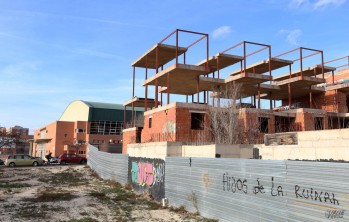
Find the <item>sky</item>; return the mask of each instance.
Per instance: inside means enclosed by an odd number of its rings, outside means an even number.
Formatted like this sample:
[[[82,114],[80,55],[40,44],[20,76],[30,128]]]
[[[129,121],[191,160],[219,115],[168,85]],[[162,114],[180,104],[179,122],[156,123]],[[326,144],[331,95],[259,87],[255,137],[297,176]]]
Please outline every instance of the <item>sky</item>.
[[[348,28],[349,0],[221,0],[217,1],[195,0],[157,0],[147,1],[131,0],[127,1],[107,0],[94,1],[86,0],[0,0],[0,82],[2,97],[0,105],[0,126],[9,127],[18,125],[29,128],[31,132],[59,119],[67,106],[74,100],[81,100],[122,104],[132,98],[132,62],[154,45],[176,29],[190,30],[209,34],[209,51],[210,57],[242,41],[252,41],[271,45],[273,56],[298,47],[305,47],[323,50],[325,61],[349,55],[349,32]],[[137,70],[135,95],[144,96],[144,89],[140,86],[144,78],[144,72]],[[188,60],[194,64],[204,59],[195,54]]]

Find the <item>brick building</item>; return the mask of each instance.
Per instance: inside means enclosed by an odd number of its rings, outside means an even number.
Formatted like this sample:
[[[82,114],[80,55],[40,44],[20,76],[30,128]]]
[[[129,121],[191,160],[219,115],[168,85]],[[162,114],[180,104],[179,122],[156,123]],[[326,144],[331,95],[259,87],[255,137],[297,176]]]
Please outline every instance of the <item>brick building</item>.
[[[33,135],[29,135],[29,128],[24,128],[20,126],[15,126],[13,127],[6,128],[4,127],[0,127],[0,157],[3,159],[7,158],[7,156],[14,154],[29,154],[31,146],[30,142],[29,142],[33,137]],[[9,141],[13,141],[14,142],[9,142]]]
[[[349,104],[349,69],[336,70],[336,68],[348,68],[348,56],[338,59],[325,62],[323,51],[319,50],[301,47],[272,57],[271,45],[244,41],[209,57],[209,42],[207,34],[177,29],[142,55],[132,63],[134,79],[138,69],[143,69],[145,73],[143,85],[145,94],[143,98],[135,97],[133,88],[132,99],[124,104],[125,107],[140,107],[144,109],[144,124],[143,128],[132,127],[124,130],[123,139],[123,152],[127,152],[127,143],[142,143],[162,141],[187,142],[201,142],[214,143],[210,134],[206,129],[210,124],[208,115],[210,107],[223,107],[222,102],[225,98],[220,96],[225,88],[238,84],[241,88],[239,90],[240,98],[237,99],[238,114],[244,137],[244,143],[263,143],[263,134],[272,133],[348,128],[349,118],[348,108]],[[188,43],[182,40],[186,38],[180,36],[184,34],[198,36],[197,40]],[[155,94],[153,99],[148,98],[148,87],[154,87]],[[345,59],[345,64],[338,67],[328,65],[338,65],[341,59]],[[197,44],[201,50],[201,54],[194,48]],[[240,48],[240,53],[229,53]],[[171,103],[174,94],[177,101]],[[200,55],[205,59],[199,62]],[[190,57],[192,50],[194,56]]]
[[[87,144],[89,143],[98,147],[102,150],[108,152],[121,152],[122,140],[122,132],[124,121],[124,115],[127,122],[130,121],[132,114],[130,110],[124,110],[122,105],[106,103],[92,102],[77,100],[68,105],[68,106],[61,116],[59,120],[49,124],[35,131],[34,136],[34,143],[32,151],[32,155],[44,158],[51,151],[53,156],[57,156],[65,152],[75,153],[84,156],[87,154]],[[136,116],[137,116],[143,112],[135,110]]]

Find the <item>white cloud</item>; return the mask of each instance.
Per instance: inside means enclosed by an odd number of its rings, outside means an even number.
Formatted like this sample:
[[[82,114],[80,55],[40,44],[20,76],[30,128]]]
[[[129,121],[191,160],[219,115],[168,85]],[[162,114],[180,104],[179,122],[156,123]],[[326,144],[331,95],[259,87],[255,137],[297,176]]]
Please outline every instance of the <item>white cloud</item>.
[[[14,64],[10,64],[0,69],[0,74],[2,77],[9,78],[22,78],[31,74],[35,73],[38,69],[39,63],[41,62],[35,61],[26,61],[24,62],[19,62]]]
[[[286,39],[285,40],[288,44],[296,46],[300,44],[299,39],[302,34],[302,30],[298,29],[290,30],[281,29],[279,32],[280,35],[286,35]]]
[[[341,5],[347,1],[348,0],[291,0],[290,4],[288,5],[292,8],[309,8],[315,10],[325,8],[331,6],[331,5],[337,7]]]
[[[294,45],[299,45],[299,39],[302,34],[302,31],[300,29],[296,29],[291,31],[289,31],[291,32],[287,35],[286,40],[289,44]]]
[[[290,7],[297,8],[301,6],[308,5],[309,3],[309,1],[307,0],[292,0],[290,3]]]
[[[346,2],[346,0],[318,0],[314,2],[313,7],[314,9],[323,8],[329,6],[329,5],[333,5],[337,7]]]
[[[222,26],[214,30],[212,34],[213,38],[224,38],[228,36],[230,32],[231,34],[232,30],[230,26]]]

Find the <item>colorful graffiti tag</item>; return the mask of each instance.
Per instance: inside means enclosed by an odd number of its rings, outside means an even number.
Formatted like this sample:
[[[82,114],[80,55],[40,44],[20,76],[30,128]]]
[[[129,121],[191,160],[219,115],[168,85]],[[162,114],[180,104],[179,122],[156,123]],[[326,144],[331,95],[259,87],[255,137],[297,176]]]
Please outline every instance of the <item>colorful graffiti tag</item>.
[[[165,168],[165,164],[164,160],[158,159],[139,158],[133,157],[129,157],[129,165],[130,163],[129,172],[129,179],[133,187],[138,191],[149,190],[152,195],[155,199],[162,198],[164,195],[164,186]]]

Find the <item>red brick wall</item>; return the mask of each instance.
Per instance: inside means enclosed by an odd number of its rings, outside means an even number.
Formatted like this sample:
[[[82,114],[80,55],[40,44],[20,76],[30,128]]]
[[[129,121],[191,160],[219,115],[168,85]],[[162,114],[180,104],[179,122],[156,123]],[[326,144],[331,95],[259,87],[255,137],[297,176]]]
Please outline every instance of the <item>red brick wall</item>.
[[[192,142],[196,141],[199,142],[203,142],[210,141],[210,136],[208,128],[209,124],[209,118],[208,113],[204,113],[204,129],[202,130],[197,130],[191,129],[192,113],[186,108],[179,108],[178,107],[176,115],[177,114],[176,118],[177,122],[176,139],[178,141],[188,141]],[[203,109],[201,110],[197,110],[200,111],[208,111]]]
[[[135,130],[128,129],[125,133],[125,130],[123,133],[123,137],[122,152],[123,154],[127,154],[127,144],[131,144],[136,143],[136,135],[137,131],[136,128],[131,128]]]
[[[58,121],[57,120],[55,128],[51,130],[55,130],[55,136],[52,137],[55,138],[55,144],[54,142],[55,148],[55,152],[52,152],[52,156],[57,156],[62,154],[66,152],[64,149],[67,144],[71,144],[73,142],[74,138],[74,127],[75,123],[74,122],[70,122]]]
[[[328,129],[329,125],[328,124],[328,119],[326,115],[322,115],[305,112],[301,112],[303,113],[297,113],[296,116],[295,123],[298,124],[298,131],[310,131],[315,130],[315,118],[318,117],[322,118],[322,123],[323,129]]]
[[[342,70],[338,72],[337,71],[334,75],[334,81],[338,80],[341,79],[349,79],[349,69],[346,69]],[[332,81],[333,79],[331,73],[328,78],[325,79],[327,83],[332,83],[333,81]]]
[[[176,108],[173,107],[166,110],[161,110],[157,112],[155,112],[151,114],[145,115],[144,120],[144,127],[142,131],[141,141],[143,142],[166,141],[175,141],[174,134],[176,125]],[[150,129],[149,127],[149,121],[150,117],[152,120],[152,125]]]
[[[189,108],[173,107],[166,110],[160,110],[151,114],[145,115],[145,122],[144,127],[142,133],[141,142],[167,141],[184,141],[182,142],[192,141],[200,139],[202,140],[204,139],[206,130],[191,130],[191,113]],[[205,124],[207,127],[209,119],[206,113],[204,119]],[[152,126],[153,127],[149,128],[149,118],[152,118]],[[202,109],[197,111],[206,111]]]
[[[297,113],[296,115],[295,122],[298,126],[299,127],[298,129],[299,131],[303,131],[314,130],[314,121],[313,117],[310,113],[306,113],[302,112],[304,113]]]
[[[348,110],[346,102],[346,94],[342,92],[333,90],[329,91],[326,91],[324,95],[324,103],[322,109],[323,109],[329,112],[335,112],[344,113],[348,112]]]
[[[312,97],[313,104],[312,108],[317,109],[321,109],[325,110],[329,112],[337,112],[344,113],[348,112],[348,110],[346,102],[346,94],[342,92],[333,90],[329,91],[325,91],[324,93],[317,94],[313,94]],[[310,108],[310,99],[309,95],[306,96],[298,98],[292,100],[292,104],[299,102],[301,108]],[[288,101],[283,99],[282,104],[283,106],[288,105]]]
[[[268,133],[275,133],[275,116],[271,116],[268,121]]]

